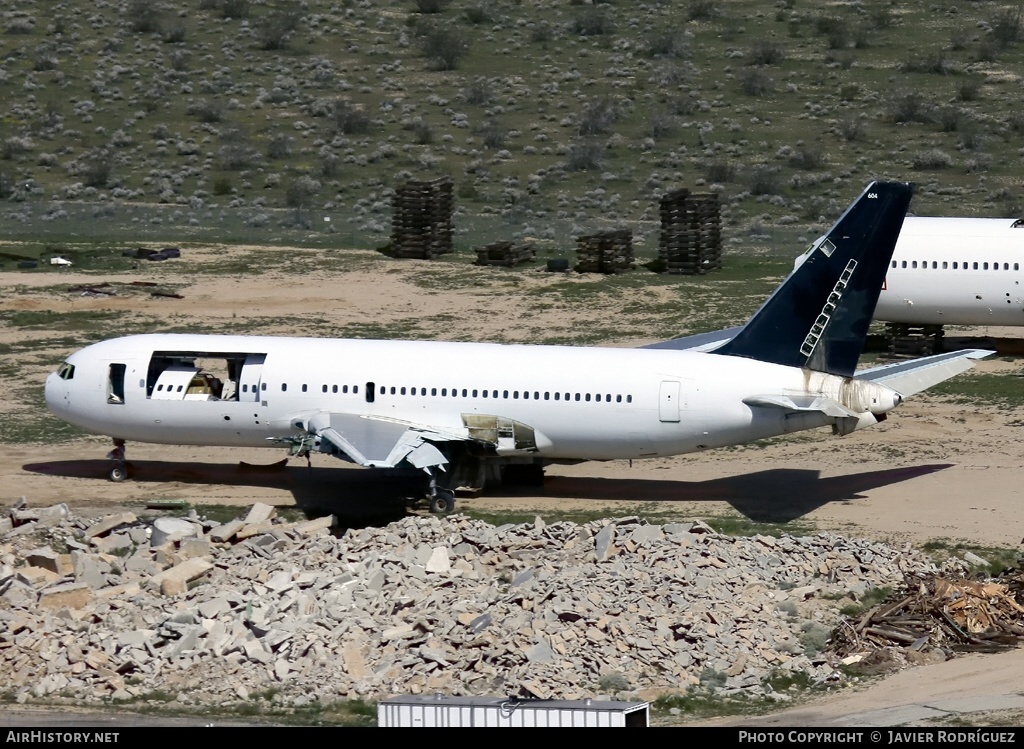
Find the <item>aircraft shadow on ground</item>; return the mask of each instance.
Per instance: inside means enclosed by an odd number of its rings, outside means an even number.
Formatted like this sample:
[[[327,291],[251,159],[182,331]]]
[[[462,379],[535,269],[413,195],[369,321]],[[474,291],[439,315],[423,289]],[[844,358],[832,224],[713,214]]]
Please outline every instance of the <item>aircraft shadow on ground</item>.
[[[131,482],[138,484],[183,484],[196,487],[222,485],[277,489],[291,493],[298,508],[311,516],[330,512],[349,522],[378,522],[398,519],[405,515],[409,499],[417,495],[423,484],[423,478],[399,475],[375,469],[355,469],[312,467],[279,463],[268,465],[252,465],[241,463],[201,463],[166,461],[133,461],[129,462]],[[106,481],[110,464],[109,460],[70,460],[41,462],[23,465],[23,470],[35,474]],[[204,500],[200,489],[194,496],[181,498],[197,504]]]
[[[824,505],[834,502],[864,499],[863,492],[898,483],[952,467],[953,463],[886,469],[822,478],[819,471],[811,469],[773,469],[697,482],[642,479],[618,479],[579,477],[551,477],[545,481],[544,492],[546,497],[582,498],[598,500],[621,499],[650,502],[724,502],[749,519],[759,522],[788,522],[804,516]]]
[[[953,463],[874,470],[824,478],[814,469],[772,469],[696,482],[641,478],[611,478],[548,476],[542,488],[508,487],[486,492],[493,497],[540,496],[550,499],[645,502],[724,502],[749,519],[759,522],[788,522],[802,517],[827,503],[863,499],[863,492],[913,479],[952,467]],[[403,517],[410,499],[423,490],[423,477],[397,475],[390,471],[285,465],[253,466],[235,463],[199,463],[164,461],[131,461],[132,481],[139,483],[177,483],[197,486],[214,485],[247,486],[284,490],[292,494],[298,508],[312,515],[330,511],[349,521],[367,520],[384,521]],[[108,460],[44,461],[22,466],[25,471],[38,474],[107,481]]]

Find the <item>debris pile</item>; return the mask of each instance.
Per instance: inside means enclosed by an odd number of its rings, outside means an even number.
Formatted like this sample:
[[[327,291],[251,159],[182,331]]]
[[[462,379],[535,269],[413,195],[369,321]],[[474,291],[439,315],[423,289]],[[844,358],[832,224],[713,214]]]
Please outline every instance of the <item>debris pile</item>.
[[[1024,579],[1020,572],[1014,572],[1003,579],[980,581],[935,574],[923,577],[910,587],[871,609],[857,619],[838,629],[835,639],[835,651],[850,664],[876,650],[898,648],[914,651],[939,648],[949,651],[994,651],[1017,647],[1024,636],[1024,608],[1021,597],[1024,590]]]
[[[627,229],[601,231],[595,234],[577,237],[577,263],[574,268],[577,272],[613,274],[624,272],[633,269],[635,265],[632,242],[632,231]]]
[[[174,258],[178,258],[182,255],[179,247],[165,247],[158,250],[142,247],[138,247],[122,251],[122,256],[138,259],[143,259],[151,261],[160,261]]]
[[[536,254],[536,248],[531,243],[515,243],[503,240],[494,242],[475,249],[477,256],[475,264],[482,266],[498,265],[511,267],[520,264],[534,261]]]
[[[182,295],[175,292],[157,288],[158,284],[154,282],[135,281],[125,284],[121,283],[116,285],[106,282],[102,282],[95,284],[81,284],[68,287],[68,293],[89,297],[106,297],[117,296],[123,292],[133,292],[137,289],[145,289],[149,291],[150,296],[183,299]]]
[[[718,694],[783,699],[768,684],[776,674],[800,673],[821,684],[843,679],[825,647],[843,604],[910,576],[937,575],[936,567],[912,550],[824,533],[805,537],[725,537],[699,521],[654,525],[634,516],[583,523],[534,521],[497,527],[461,516],[408,517],[381,528],[339,529],[331,516],[288,523],[262,503],[228,523],[216,523],[197,516],[141,518],[128,511],[96,518],[75,517],[64,504],[33,510],[21,502],[0,519],[0,679],[20,702],[58,694],[89,703],[173,696],[181,704],[239,704],[273,691],[278,704],[295,706],[346,699],[374,700],[396,694],[508,695],[573,699],[604,694],[635,697],[698,688]]]
[[[722,242],[720,210],[717,193],[695,194],[684,188],[669,192],[661,198],[660,207],[661,229],[659,247],[659,266],[662,272],[691,275],[702,274],[722,268]]]
[[[453,181],[449,176],[429,181],[408,181],[396,187],[393,199],[393,223],[389,255],[399,258],[430,259],[453,250],[453,224],[452,217],[454,208]]]

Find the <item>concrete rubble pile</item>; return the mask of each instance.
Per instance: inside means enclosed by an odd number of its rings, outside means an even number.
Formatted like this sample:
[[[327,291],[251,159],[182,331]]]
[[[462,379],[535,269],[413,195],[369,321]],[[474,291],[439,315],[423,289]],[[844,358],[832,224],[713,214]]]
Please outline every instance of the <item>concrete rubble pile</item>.
[[[819,682],[839,678],[819,648],[808,649],[809,634],[823,640],[838,618],[838,599],[935,569],[914,551],[828,534],[805,537],[728,537],[699,522],[655,525],[634,517],[575,523],[492,525],[457,515],[442,518],[411,516],[384,527],[336,530],[331,517],[284,523],[270,506],[257,504],[236,520],[220,525],[197,517],[141,519],[129,511],[94,519],[75,517],[64,504],[35,510],[20,504],[0,520],[0,681],[22,701],[54,694],[87,702],[136,699],[158,692],[176,694],[180,704],[228,704],[275,692],[274,701],[288,705],[413,693],[498,694],[560,698],[643,696],[698,687],[720,693],[775,697],[765,680],[775,672],[800,672]]]

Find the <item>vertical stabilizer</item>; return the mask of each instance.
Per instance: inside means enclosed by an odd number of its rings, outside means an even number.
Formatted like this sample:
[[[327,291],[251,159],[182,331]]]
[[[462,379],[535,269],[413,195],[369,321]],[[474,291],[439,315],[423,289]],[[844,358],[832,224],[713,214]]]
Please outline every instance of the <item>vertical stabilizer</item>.
[[[873,182],[843,214],[817,245],[802,265],[792,273],[730,341],[713,353],[743,357],[789,366],[800,367],[842,376],[852,376],[861,353],[872,317],[912,194],[912,184],[900,182]]]

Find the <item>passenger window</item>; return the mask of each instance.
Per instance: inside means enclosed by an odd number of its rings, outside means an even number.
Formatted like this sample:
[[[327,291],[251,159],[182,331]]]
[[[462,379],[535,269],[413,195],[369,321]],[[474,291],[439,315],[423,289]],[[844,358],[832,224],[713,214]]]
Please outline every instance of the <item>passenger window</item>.
[[[978,264],[979,263],[975,262],[973,264],[973,269],[977,270],[978,268]]]
[[[539,391],[534,391],[533,397],[536,401],[536,399],[540,399],[540,395]]]
[[[498,392],[497,390],[493,390],[492,393],[492,397],[496,399],[498,398]]]
[[[303,393],[308,392],[308,389],[307,384],[304,383],[301,389]]]
[[[490,391],[484,390],[482,392],[482,396],[483,398],[487,398],[488,396],[488,392]]]
[[[267,390],[268,386],[266,382],[262,382],[264,383],[261,383],[261,390],[265,392]]]
[[[560,394],[559,392],[555,392],[554,395],[554,400],[556,400],[556,401],[560,400]]]
[[[901,263],[902,268],[907,268],[907,261],[903,260]]]
[[[942,264],[942,269],[947,269],[948,267],[948,263],[947,261],[943,261]]]
[[[622,396],[620,395],[616,395],[616,401],[617,403],[621,403],[622,401]]]
[[[325,383],[322,387],[322,391],[323,393],[327,393],[328,391],[328,387]]]
[[[332,393],[338,393],[338,387],[336,384],[332,386]],[[346,389],[347,391],[347,386]]]
[[[446,396],[447,394],[447,390],[446,388],[442,388],[441,392],[441,396]]]
[[[508,399],[509,397],[509,391],[505,390],[503,392],[503,396],[501,396],[505,399]]]
[[[631,403],[632,401],[632,397],[631,395],[627,395],[626,398],[627,403]]]
[[[391,386],[390,389],[390,393],[391,395],[395,395],[396,393],[396,388],[395,386]]]
[[[544,396],[544,400],[549,400],[550,398],[550,393],[549,391],[545,391]]]
[[[519,397],[519,391],[513,391],[513,399],[518,399]],[[506,398],[507,396],[507,390],[506,392]]]
[[[474,398],[478,397],[478,391],[477,389],[473,389],[472,392],[472,397],[474,397]]]
[[[282,382],[281,387],[282,392],[285,392],[287,389],[287,384]]]
[[[580,401],[581,397],[580,393],[576,393],[575,396],[575,401]]]
[[[988,262],[984,262],[983,264],[983,268],[984,270],[988,270],[989,269],[989,265]]]
[[[587,402],[590,402],[591,398],[591,394],[587,393],[585,396],[584,400]]]
[[[897,266],[897,261],[893,260],[891,262],[891,266],[892,268],[896,268]]]
[[[437,388],[432,388],[431,391],[431,396],[436,396],[437,394]]]

